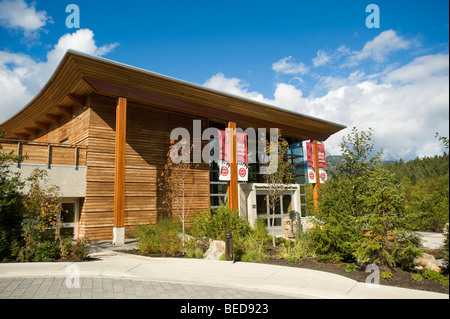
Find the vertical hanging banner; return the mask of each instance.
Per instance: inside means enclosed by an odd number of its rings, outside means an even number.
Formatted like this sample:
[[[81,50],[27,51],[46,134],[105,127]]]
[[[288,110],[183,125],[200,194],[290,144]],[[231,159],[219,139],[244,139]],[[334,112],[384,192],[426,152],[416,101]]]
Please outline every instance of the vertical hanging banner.
[[[316,176],[314,166],[314,147],[313,143],[306,143],[307,155],[307,179],[310,184],[316,183]]]
[[[306,143],[307,155],[307,178],[309,183],[316,183],[316,173],[314,167],[314,143]],[[327,167],[326,160],[325,148],[323,144],[318,144],[317,147],[318,151],[319,167],[319,171],[320,183],[324,183],[327,179],[327,175],[326,171]]]
[[[248,181],[248,163],[247,140],[247,135],[243,133],[237,133],[236,137],[237,149],[237,154],[236,158],[237,158],[238,181]]]
[[[327,179],[327,175],[326,171],[327,169],[326,156],[324,144],[318,144],[317,147],[318,151],[319,165],[319,171],[320,183],[325,183],[325,182]]]
[[[219,170],[219,180],[222,181],[230,181],[231,176],[230,167],[230,163],[228,151],[229,149],[229,136],[228,132],[220,130],[218,131],[219,145],[219,164],[218,162]]]
[[[231,160],[229,152],[229,146],[231,135],[228,131],[223,131],[219,130],[218,139],[219,137],[219,181],[230,181],[231,176],[230,171],[230,166]],[[236,133],[236,143],[237,155],[236,153],[238,176],[238,181],[248,181],[248,162],[247,139],[247,135],[243,133]]]

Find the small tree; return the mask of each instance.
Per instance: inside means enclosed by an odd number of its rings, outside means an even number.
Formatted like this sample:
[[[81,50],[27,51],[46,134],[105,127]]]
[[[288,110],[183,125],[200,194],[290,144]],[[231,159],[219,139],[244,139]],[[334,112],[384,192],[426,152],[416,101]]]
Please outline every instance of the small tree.
[[[266,152],[270,153],[270,143],[278,143],[278,156],[275,157],[276,163],[269,161],[269,173],[265,175],[267,184],[269,185],[269,201],[268,205],[272,212],[272,243],[274,247],[276,246],[275,239],[275,233],[274,229],[275,223],[275,215],[276,207],[280,201],[280,195],[285,193],[286,186],[294,180],[293,168],[287,157],[287,152],[289,148],[289,144],[281,135],[280,131],[278,131],[277,141],[266,141]]]
[[[12,151],[8,153],[2,151],[2,147],[0,144],[0,262],[5,259],[8,260],[11,254],[11,249],[14,242],[20,241],[21,235],[21,223],[23,218],[22,207],[22,196],[21,191],[23,188],[24,183],[20,181],[20,172],[12,173],[10,167],[11,163],[17,163],[21,158],[15,155]],[[4,137],[4,132],[0,132],[0,138]]]
[[[48,232],[54,232],[54,242],[60,244],[61,243],[59,231],[61,224],[61,199],[58,195],[58,188],[54,186],[49,187],[45,186],[47,174],[45,170],[35,169],[28,179],[30,186],[29,192],[25,195],[23,200],[24,212],[24,218],[22,224],[24,242],[24,246],[18,248],[15,254],[19,261],[28,261],[33,259],[39,245],[46,241],[50,237]]]
[[[404,195],[393,181],[393,176],[380,164],[381,151],[374,154],[373,149],[375,143],[371,137],[371,132],[360,132],[354,127],[352,132],[344,138],[341,147],[343,158],[334,165],[330,173],[331,177],[329,181],[321,187],[318,217],[319,221],[310,233],[316,254],[322,259],[326,259],[368,262],[391,265],[400,264],[405,267],[409,266],[412,260],[418,253],[419,240],[416,234],[410,230],[403,216],[404,208]]]
[[[408,268],[412,266],[414,257],[418,257],[421,253],[418,248],[420,245],[420,239],[416,233],[409,229],[404,217],[404,195],[401,190],[401,186],[394,184],[393,179],[393,175],[387,171],[384,167],[380,166],[371,170],[368,176],[366,186],[366,191],[361,195],[364,211],[356,221],[356,225],[362,233],[362,237],[358,242],[354,244],[355,248],[354,255],[356,259],[364,263],[385,264],[392,266],[399,264],[404,268]]]
[[[172,141],[171,139],[166,162],[163,172],[161,174],[162,179],[160,183],[160,187],[163,192],[163,203],[171,214],[177,216],[180,220],[182,224],[183,246],[184,248],[186,222],[188,219],[195,192],[199,182],[195,179],[194,170],[199,165],[193,165],[190,161],[190,154],[183,154],[183,147],[179,150],[178,156],[185,159],[176,164],[172,160],[175,151],[173,139]],[[193,184],[190,185],[190,192],[186,184],[186,180],[187,176],[193,178]],[[189,150],[192,151],[194,145],[192,145]]]

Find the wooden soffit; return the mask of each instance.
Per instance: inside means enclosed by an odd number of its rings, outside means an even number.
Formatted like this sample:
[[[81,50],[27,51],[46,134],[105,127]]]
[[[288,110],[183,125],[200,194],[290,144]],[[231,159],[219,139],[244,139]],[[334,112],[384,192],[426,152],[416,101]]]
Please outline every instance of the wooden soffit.
[[[79,107],[86,108],[86,96],[92,93],[115,97],[125,97],[131,101],[210,119],[236,122],[240,126],[259,128],[280,128],[283,135],[305,139],[314,139],[323,141],[333,134],[345,128],[345,126],[300,114],[265,104],[213,90],[197,85],[112,61],[72,51],[68,51],[49,81],[41,91],[31,102],[12,118],[0,125],[0,130],[4,130],[12,137],[15,133],[32,135],[37,129],[42,130],[52,123],[56,123],[72,113],[71,108]]]

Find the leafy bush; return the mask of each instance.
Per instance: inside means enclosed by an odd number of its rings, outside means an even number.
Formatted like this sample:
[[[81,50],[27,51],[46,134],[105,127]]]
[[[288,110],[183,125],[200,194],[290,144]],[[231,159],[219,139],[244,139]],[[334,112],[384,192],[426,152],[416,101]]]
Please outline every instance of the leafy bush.
[[[423,272],[423,276],[428,279],[431,280],[439,282],[442,284],[447,285],[449,285],[449,278],[444,276],[438,272],[437,271],[429,270],[424,270]]]
[[[448,222],[445,228],[446,230],[446,236],[444,244],[444,255],[443,257],[445,265],[446,270],[448,273],[449,267],[449,241],[450,243],[449,236],[449,229]]]
[[[23,218],[23,207],[22,202],[23,196],[21,192],[24,183],[19,180],[20,174],[18,173],[12,173],[9,168],[9,163],[14,163],[22,159],[11,152],[7,153],[3,151],[0,143],[0,262],[12,260],[12,249],[17,246],[22,239],[22,229],[21,225]],[[0,130],[0,138],[4,137],[4,132]]]
[[[393,276],[391,272],[382,272],[380,276],[381,278],[388,279],[392,278]]]
[[[205,240],[205,238],[197,238],[189,236],[185,241],[184,248],[184,256],[188,258],[203,258],[204,254],[209,247],[209,240]]]
[[[60,246],[58,242],[56,241],[45,241],[42,243],[38,244],[34,254],[34,258],[33,260],[37,262],[45,262],[54,261],[59,259],[61,255]]]
[[[412,279],[419,282],[423,281],[423,277],[419,274],[412,274],[411,277]]]
[[[250,232],[251,228],[248,222],[239,216],[238,210],[233,210],[226,206],[221,207],[210,211],[209,210],[197,213],[192,223],[191,233],[197,237],[208,237],[214,240],[225,240],[226,232],[231,232],[234,238],[238,236],[245,236]]]
[[[159,220],[155,225],[140,225],[135,232],[135,236],[138,240],[137,243],[139,252],[143,254],[161,254],[163,257],[168,255],[173,256],[181,254],[183,250],[182,239],[179,234],[182,230],[181,222],[174,221],[170,218],[164,218]]]
[[[243,248],[244,252],[242,255],[241,260],[244,261],[264,261],[267,259],[267,255],[265,252],[266,242],[262,241],[256,236],[252,234],[248,234],[244,239],[243,244]]]
[[[266,219],[258,218],[257,220],[256,218],[255,226],[251,231],[252,233],[258,240],[263,242],[266,241],[270,240],[270,236],[268,234]]]
[[[303,233],[299,233],[294,241],[283,239],[278,247],[278,253],[277,257],[288,260],[289,263],[294,263],[300,260],[309,257],[315,258],[315,255],[311,248],[311,244],[308,234]]]
[[[66,260],[79,261],[83,260],[87,258],[87,245],[88,241],[84,238],[82,239],[74,240],[70,238],[64,238],[60,244],[61,255],[61,259]]]
[[[348,272],[352,272],[358,270],[360,267],[358,265],[354,264],[350,264],[346,266],[345,271]]]

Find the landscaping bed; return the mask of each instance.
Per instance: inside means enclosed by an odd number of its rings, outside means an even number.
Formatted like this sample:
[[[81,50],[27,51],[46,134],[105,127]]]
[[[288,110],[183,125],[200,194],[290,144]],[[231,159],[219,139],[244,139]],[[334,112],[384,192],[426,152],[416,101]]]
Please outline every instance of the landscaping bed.
[[[295,267],[327,272],[347,277],[359,282],[366,282],[366,278],[371,274],[369,272],[365,272],[365,269],[360,269],[349,272],[345,270],[348,264],[342,263],[327,263],[319,262],[312,258],[307,258],[299,260],[295,262],[289,262],[287,259],[277,258],[277,249],[272,248],[266,261],[258,261],[258,263],[270,264],[274,265],[290,267]],[[422,281],[419,281],[412,279],[411,275],[416,274],[420,274],[421,272],[406,271],[400,268],[390,268],[386,266],[380,266],[380,273],[391,273],[391,278],[380,278],[380,284],[382,285],[400,287],[440,293],[449,294],[449,286],[433,280],[427,279],[422,276]],[[120,250],[120,252],[151,257],[170,257],[183,258],[183,255],[171,256],[163,256],[160,254],[140,254],[136,248],[131,250]]]
[[[391,268],[384,266],[380,266],[380,274],[384,272],[390,272],[393,276],[387,279],[383,278],[380,278],[380,284],[382,285],[429,291],[433,292],[449,294],[449,286],[436,281],[430,280],[425,278],[421,281],[414,280],[410,277],[414,272],[405,271],[400,268]],[[344,276],[360,282],[365,282],[370,273],[365,271],[365,269],[352,271],[347,273],[346,268],[347,264],[323,263],[319,262],[314,259],[307,258],[291,263],[284,259],[274,258],[270,258],[264,263],[283,266],[303,268],[332,273]]]

